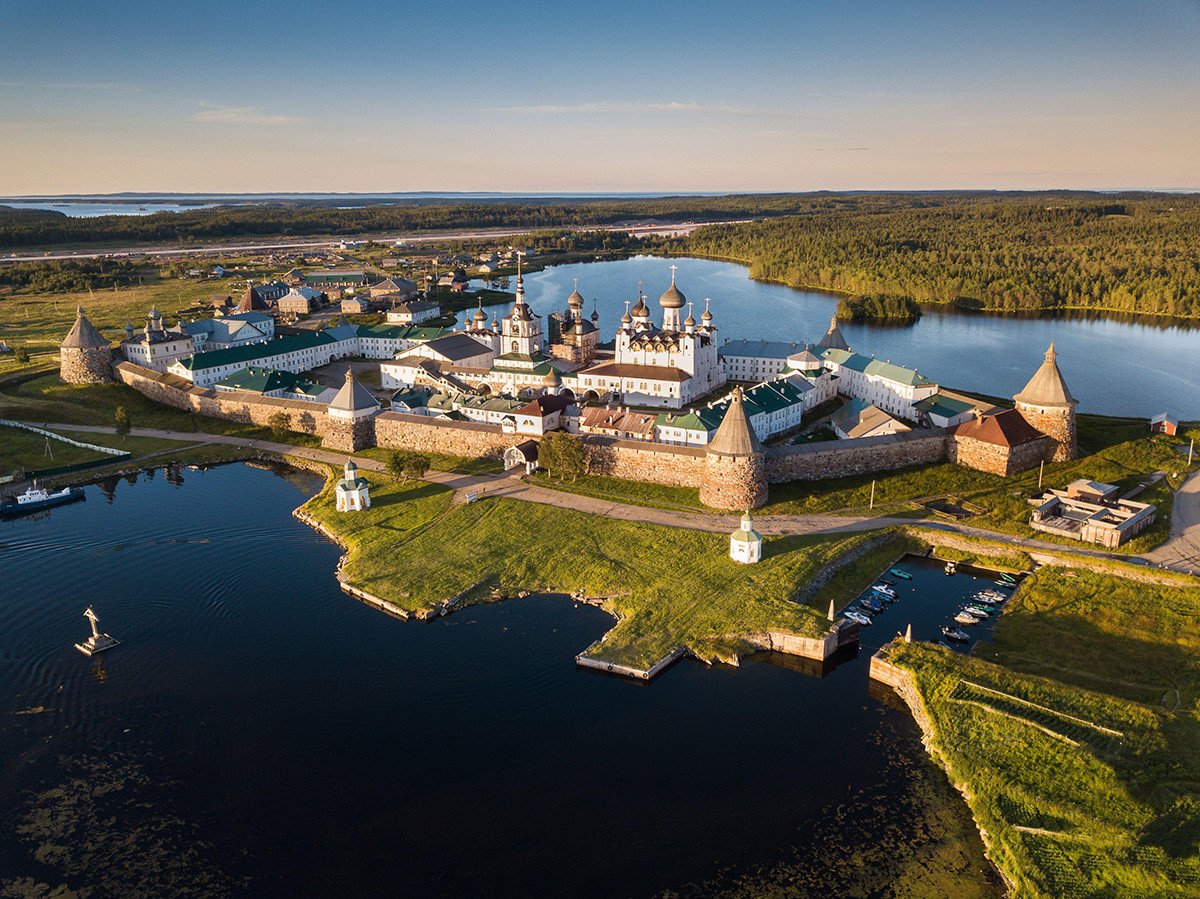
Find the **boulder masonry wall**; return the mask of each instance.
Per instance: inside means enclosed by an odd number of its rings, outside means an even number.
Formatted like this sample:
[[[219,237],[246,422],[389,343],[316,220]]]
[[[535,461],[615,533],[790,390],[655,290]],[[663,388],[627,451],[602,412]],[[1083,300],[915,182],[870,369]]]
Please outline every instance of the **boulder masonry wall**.
[[[834,441],[796,446],[774,447],[766,452],[766,476],[769,483],[841,477],[890,470],[947,460],[947,436],[943,429],[904,432],[899,434]]]

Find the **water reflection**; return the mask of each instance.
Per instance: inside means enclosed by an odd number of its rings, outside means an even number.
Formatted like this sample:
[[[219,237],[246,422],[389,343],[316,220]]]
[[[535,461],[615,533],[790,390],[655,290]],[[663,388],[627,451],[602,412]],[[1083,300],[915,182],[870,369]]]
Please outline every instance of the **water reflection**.
[[[865,653],[827,666],[772,655],[753,657],[739,668],[682,663],[645,689],[576,670],[572,657],[612,625],[608,613],[563,597],[531,596],[420,623],[394,620],[341,594],[334,573],[341,550],[292,518],[304,479],[233,465],[189,474],[183,488],[157,477],[123,489],[119,503],[80,503],[39,521],[4,524],[0,563],[6,579],[0,653],[0,894],[31,878],[49,888],[93,886],[103,894],[374,895],[646,895],[776,863],[788,846],[812,847],[823,822],[835,821],[840,851],[866,851],[879,844],[879,814],[893,820],[894,837],[871,872],[872,882],[904,878],[908,863],[944,844],[973,862],[953,877],[986,888],[980,847],[960,801],[913,786],[936,783],[907,714],[869,700]],[[92,604],[122,646],[89,661],[72,647],[82,605]],[[959,822],[953,836],[912,826],[927,819]]]
[[[843,333],[856,351],[909,366],[949,387],[1006,397],[1018,392],[1037,369],[1050,342],[1055,341],[1061,368],[1083,412],[1148,417],[1157,411],[1161,398],[1169,395],[1173,413],[1187,420],[1200,419],[1199,323],[1170,321],[1133,315],[1104,316],[1082,311],[1063,311],[1051,317],[995,315],[930,306],[915,326],[895,328],[860,324],[843,326]],[[636,301],[639,281],[643,281],[652,311],[657,318],[657,297],[670,284],[672,264],[678,266],[677,281],[684,294],[702,310],[705,297],[711,297],[719,339],[776,340],[801,344],[820,340],[836,307],[836,296],[750,281],[745,266],[699,259],[666,259],[642,256],[618,261],[557,266],[525,275],[526,299],[541,317],[563,308],[577,278],[589,310],[595,300],[603,340],[612,340],[627,300]],[[1096,365],[1098,359],[1119,360],[1119,376],[1112,366]],[[486,311],[502,314],[508,310],[493,306]],[[474,310],[459,315],[464,321]]]

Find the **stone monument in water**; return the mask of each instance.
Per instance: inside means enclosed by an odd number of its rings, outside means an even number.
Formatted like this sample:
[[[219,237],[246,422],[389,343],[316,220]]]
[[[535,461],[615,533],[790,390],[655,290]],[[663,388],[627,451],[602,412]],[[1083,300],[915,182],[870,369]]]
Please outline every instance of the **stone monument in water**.
[[[75,644],[75,648],[89,656],[119,645],[119,641],[106,634],[101,634],[97,627],[98,618],[90,606],[84,614],[91,624],[92,636],[82,643]]]

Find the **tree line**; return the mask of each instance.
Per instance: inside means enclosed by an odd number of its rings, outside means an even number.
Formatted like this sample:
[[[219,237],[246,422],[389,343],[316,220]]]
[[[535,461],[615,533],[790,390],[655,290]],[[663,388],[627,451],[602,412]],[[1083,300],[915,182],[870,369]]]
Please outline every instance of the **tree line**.
[[[1085,309],[1200,317],[1200,196],[1156,194],[1087,195],[1042,193],[1013,195],[891,195],[890,205],[877,196],[869,203],[758,222],[709,226],[671,244],[671,252],[735,260],[747,264],[754,279],[858,295],[887,294],[924,303],[955,304],[963,308],[1003,312]]]
[[[65,292],[125,286],[138,283],[141,274],[138,266],[130,262],[117,262],[109,260],[91,260],[69,261],[56,261],[17,263],[0,267],[0,286],[8,286],[32,292]]]

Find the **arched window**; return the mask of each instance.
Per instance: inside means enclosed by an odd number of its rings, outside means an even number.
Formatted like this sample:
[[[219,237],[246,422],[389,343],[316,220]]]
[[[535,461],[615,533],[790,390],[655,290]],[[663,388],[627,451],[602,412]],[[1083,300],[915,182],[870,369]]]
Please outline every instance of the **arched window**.
[[[517,341],[513,341],[511,345],[511,352],[517,354],[519,345]]]

